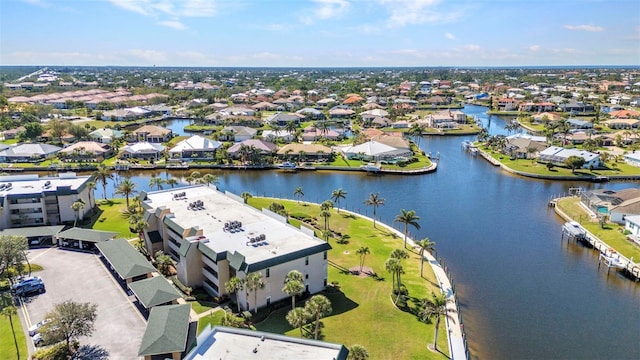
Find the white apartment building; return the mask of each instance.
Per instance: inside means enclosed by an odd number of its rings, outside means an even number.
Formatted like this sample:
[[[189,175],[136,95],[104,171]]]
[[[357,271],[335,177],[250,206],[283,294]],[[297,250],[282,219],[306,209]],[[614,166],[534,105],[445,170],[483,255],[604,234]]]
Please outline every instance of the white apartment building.
[[[87,205],[78,212],[80,220],[90,211],[93,206],[94,197],[89,195],[90,189],[86,186],[91,176],[78,176],[74,173],[62,173],[57,177],[40,177],[36,174],[0,176],[0,229],[44,225],[56,225],[66,222],[71,222],[75,220],[76,214],[70,207],[76,200],[82,200]]]
[[[305,290],[311,293],[316,293],[324,289],[327,283],[327,251],[331,249],[328,243],[315,237],[312,230],[304,228],[298,229],[288,224],[285,218],[265,209],[260,211],[243,203],[242,199],[235,194],[218,192],[213,186],[200,185],[176,189],[171,189],[143,194],[145,214],[148,226],[144,233],[147,247],[153,255],[160,249],[177,261],[177,276],[185,285],[193,287],[202,286],[206,291],[215,296],[228,295],[224,285],[233,276],[244,279],[251,273],[260,272],[266,287],[257,291],[257,306],[262,307],[289,297],[282,291],[285,277],[291,270],[297,270],[305,275]],[[254,294],[245,290],[238,293],[238,300],[243,309],[254,309]]]

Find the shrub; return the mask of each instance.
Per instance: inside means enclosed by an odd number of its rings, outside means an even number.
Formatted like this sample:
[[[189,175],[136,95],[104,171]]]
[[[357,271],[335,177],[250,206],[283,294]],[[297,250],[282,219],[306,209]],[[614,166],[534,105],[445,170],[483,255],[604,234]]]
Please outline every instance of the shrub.
[[[171,279],[174,285],[179,289],[185,294],[188,296],[190,296],[192,292],[192,288],[185,285],[175,276],[172,276]],[[195,300],[195,297],[192,299]]]
[[[61,343],[56,344],[49,347],[38,350],[32,355],[32,359],[37,360],[67,360],[71,354],[70,354],[68,349],[65,343],[61,342]]]

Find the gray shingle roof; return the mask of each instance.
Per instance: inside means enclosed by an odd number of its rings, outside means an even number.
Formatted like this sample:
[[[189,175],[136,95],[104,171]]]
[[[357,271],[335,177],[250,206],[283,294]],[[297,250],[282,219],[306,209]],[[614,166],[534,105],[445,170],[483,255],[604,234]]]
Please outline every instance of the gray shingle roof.
[[[155,269],[150,262],[145,259],[139,252],[124,239],[119,239],[96,244],[98,248],[107,259],[121,278],[126,279],[150,273],[156,270]]]
[[[7,229],[0,231],[0,235],[11,235],[29,237],[52,236],[58,234],[65,226],[60,225],[58,226],[43,226],[33,227],[15,228]]]
[[[150,278],[133,282],[129,284],[129,287],[145,308],[149,308],[179,299],[181,295],[164,277],[160,276]]]
[[[106,241],[115,237],[119,233],[115,232],[111,232],[95,230],[79,228],[75,227],[61,232],[57,235],[61,238],[64,239],[78,240],[96,243]]]
[[[180,304],[178,305],[170,305],[155,307],[151,309],[147,325],[139,351],[139,356],[156,355],[185,351],[189,325],[189,320],[191,304]]]

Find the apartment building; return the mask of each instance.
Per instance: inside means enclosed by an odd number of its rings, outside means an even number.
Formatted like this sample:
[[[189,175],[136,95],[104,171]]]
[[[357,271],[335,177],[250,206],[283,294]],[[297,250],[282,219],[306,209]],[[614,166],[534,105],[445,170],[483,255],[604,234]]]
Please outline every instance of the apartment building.
[[[75,211],[71,209],[71,205],[78,200],[82,200],[87,205],[79,211],[78,215],[81,220],[90,211],[94,204],[90,204],[90,199],[94,202],[94,197],[89,195],[90,189],[86,186],[91,176],[78,176],[74,173],[62,173],[55,177],[40,177],[36,174],[0,176],[0,229],[44,225],[56,225],[66,222],[71,222],[75,220],[76,215]]]
[[[297,270],[305,275],[305,291],[316,293],[324,289],[327,283],[327,251],[331,249],[328,243],[315,237],[312,230],[304,228],[298,229],[288,224],[285,218],[265,209],[261,211],[244,204],[242,199],[235,194],[218,192],[214,186],[200,185],[190,187],[152,192],[143,195],[148,226],[144,233],[147,247],[152,254],[161,249],[175,260],[179,280],[189,287],[201,287],[214,296],[228,295],[224,285],[233,276],[244,279],[251,273],[260,272],[265,283],[264,288],[257,290],[257,306],[262,307],[288,297],[282,290],[285,277],[291,270]],[[247,309],[254,309],[254,294],[245,290],[237,294],[241,307]]]

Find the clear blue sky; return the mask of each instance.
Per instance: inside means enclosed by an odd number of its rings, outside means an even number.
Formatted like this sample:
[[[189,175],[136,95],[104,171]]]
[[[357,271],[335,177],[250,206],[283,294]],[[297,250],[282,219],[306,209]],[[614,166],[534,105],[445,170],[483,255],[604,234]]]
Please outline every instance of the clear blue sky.
[[[266,66],[515,66],[540,65],[640,65],[640,0],[469,0],[457,1],[435,0],[0,0],[0,65],[7,65]]]

